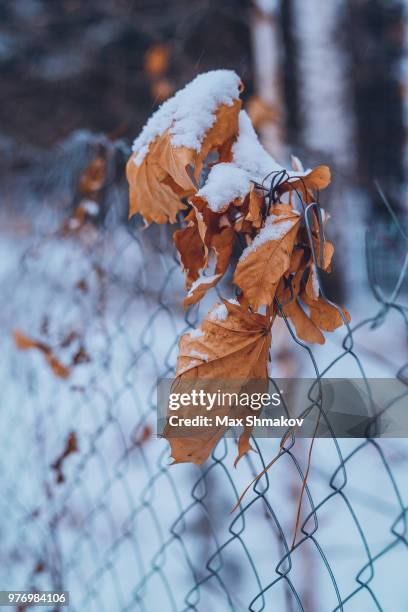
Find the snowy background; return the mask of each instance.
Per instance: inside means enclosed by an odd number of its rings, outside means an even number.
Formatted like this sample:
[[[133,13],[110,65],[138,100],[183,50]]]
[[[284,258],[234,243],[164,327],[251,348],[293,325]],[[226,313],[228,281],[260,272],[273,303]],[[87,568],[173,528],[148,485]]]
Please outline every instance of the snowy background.
[[[406,280],[393,296],[406,256],[406,243],[383,203],[374,182],[378,181],[403,226],[406,218],[406,163],[407,2],[323,2],[317,0],[274,2],[175,2],[171,9],[159,2],[54,2],[18,0],[2,3],[0,41],[0,167],[0,317],[2,333],[0,460],[0,589],[69,589],[72,609],[79,612],[248,610],[325,612],[333,610],[402,612],[408,608],[406,528],[408,446],[405,440],[316,440],[296,546],[289,557],[309,447],[308,440],[298,440],[247,494],[240,510],[230,514],[239,494],[277,453],[278,440],[256,440],[258,450],[233,468],[235,441],[222,441],[206,466],[169,466],[168,444],[155,438],[155,379],[173,374],[180,332],[193,327],[217,296],[214,290],[202,306],[183,313],[183,281],[171,242],[170,227],[143,229],[139,218],[126,222],[126,190],[123,168],[132,140],[161,99],[204,70],[223,67],[237,70],[245,83],[244,103],[264,143],[280,164],[287,165],[291,152],[300,156],[306,165],[329,163],[335,181],[321,201],[331,214],[329,235],[337,245],[329,294],[347,306],[352,317],[353,345],[342,346],[346,331],[339,330],[313,352],[319,371],[331,376],[394,377],[407,361]],[[274,335],[271,376],[314,376],[310,354],[293,344],[284,325]],[[109,161],[109,185],[96,195],[85,225],[79,228],[73,212],[81,200],[79,174],[103,150]],[[17,351],[12,338],[15,329],[49,345],[64,365],[78,361],[67,380],[56,378],[40,351]],[[166,69],[153,73],[146,68],[146,52],[164,43],[169,48]],[[54,466],[72,433],[78,449],[62,461],[62,479]],[[372,242],[367,257],[376,282],[368,283],[365,239],[367,232]]]

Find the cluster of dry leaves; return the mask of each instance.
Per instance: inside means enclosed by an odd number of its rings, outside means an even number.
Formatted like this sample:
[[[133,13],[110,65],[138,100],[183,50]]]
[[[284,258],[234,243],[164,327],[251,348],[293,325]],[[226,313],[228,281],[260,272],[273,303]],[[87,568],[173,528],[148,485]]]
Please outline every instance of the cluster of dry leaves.
[[[318,276],[321,270],[329,273],[334,249],[333,244],[325,239],[323,226],[328,218],[316,203],[316,193],[330,184],[330,171],[326,165],[304,173],[297,158],[293,159],[294,173],[286,173],[274,189],[264,186],[254,179],[245,195],[226,202],[216,212],[199,193],[198,183],[204,166],[210,155],[218,157],[214,165],[233,163],[233,143],[239,136],[239,115],[241,102],[238,98],[232,105],[220,105],[198,151],[187,147],[172,145],[170,130],[158,135],[150,144],[141,164],[135,163],[136,150],[128,162],[127,173],[130,189],[130,216],[139,212],[147,223],[175,223],[181,211],[185,211],[182,228],[175,231],[174,240],[185,275],[187,294],[183,305],[187,307],[200,301],[209,289],[217,284],[231,265],[235,266],[233,282],[236,287],[236,298],[214,306],[195,331],[183,335],[180,340],[176,375],[179,380],[190,379],[267,379],[271,330],[276,317],[286,317],[293,326],[297,337],[306,342],[323,344],[325,340],[323,333],[333,331],[349,319],[348,313],[326,301],[320,292]],[[168,424],[164,434],[170,441],[173,461],[201,463],[207,459],[223,432],[210,430],[204,444],[203,438],[176,438]],[[239,440],[239,458],[250,449],[249,438],[251,432],[246,429]],[[202,274],[212,266],[210,277]]]

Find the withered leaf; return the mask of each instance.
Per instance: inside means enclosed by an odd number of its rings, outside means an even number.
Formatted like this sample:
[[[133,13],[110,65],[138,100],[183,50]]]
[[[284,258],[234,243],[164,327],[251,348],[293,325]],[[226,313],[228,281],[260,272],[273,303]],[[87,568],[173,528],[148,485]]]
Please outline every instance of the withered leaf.
[[[37,349],[43,354],[47,362],[56,376],[64,379],[70,377],[70,369],[62,364],[53,353],[53,351],[49,345],[40,341],[32,339],[22,332],[16,329],[13,334],[15,343],[18,349],[22,350]]]
[[[197,279],[192,285],[183,303],[185,308],[196,303],[202,299],[209,289],[213,288],[219,281],[222,275],[223,274],[215,274],[211,276],[202,276]]]
[[[262,221],[262,210],[264,202],[263,196],[257,192],[256,188],[252,185],[249,196],[249,203],[248,212],[245,217],[245,221],[250,221],[253,227],[260,228]]]
[[[140,165],[135,164],[136,155],[132,155],[128,162],[126,170],[130,193],[129,219],[136,213],[140,213],[147,224],[154,222],[158,223],[175,222],[177,213],[184,208],[180,198],[193,194],[195,190],[195,186],[187,172],[187,166],[192,165],[195,155],[193,151],[184,147],[173,148],[170,142],[170,136],[166,133],[163,137],[157,139],[150,145],[149,150]]]
[[[303,202],[310,203],[314,201],[314,197],[313,192],[324,189],[330,184],[331,178],[330,168],[326,165],[322,165],[317,167],[301,177],[294,177],[289,179],[280,185],[278,190],[281,194],[287,191],[296,191],[301,195]]]
[[[95,192],[100,190],[105,183],[106,175],[106,159],[100,156],[98,156],[91,162],[82,174],[79,181],[79,191],[84,195],[90,196]]]
[[[137,153],[133,154],[127,163],[127,175],[130,192],[130,199],[129,218],[136,213],[140,213],[147,224],[154,222],[159,223],[176,222],[176,213],[184,208],[180,198],[190,196],[196,191],[196,187],[187,169],[191,165],[196,181],[200,175],[203,162],[211,151],[218,151],[221,157],[226,155],[238,130],[238,115],[241,104],[241,100],[235,100],[231,106],[221,105],[215,113],[215,120],[212,126],[206,133],[199,151],[182,146],[172,146],[171,137],[168,131],[157,137],[150,145],[141,163],[137,163]]]
[[[65,477],[63,471],[63,465],[67,457],[79,450],[77,441],[77,437],[75,432],[70,432],[66,440],[65,446],[62,452],[56,460],[50,467],[56,472],[56,480],[57,484],[61,484],[65,481]]]
[[[220,380],[230,380],[239,381],[240,386],[252,379],[267,379],[267,366],[271,336],[269,319],[264,316],[246,311],[238,305],[225,301],[213,308],[202,323],[199,329],[192,333],[184,334],[180,340],[180,348],[177,366],[177,376],[172,391],[188,380],[200,379],[200,385],[210,385]],[[223,434],[227,427],[206,427],[205,432],[198,436],[173,437],[172,427],[167,423],[164,434],[171,446],[171,454],[175,463],[190,462],[201,464],[206,460]],[[244,439],[240,443],[240,456],[250,448],[245,439],[249,437],[249,430],[243,432]],[[232,407],[224,406],[225,414],[230,413]],[[239,416],[238,412],[234,412],[234,416]]]
[[[296,298],[282,307],[284,313],[292,322],[295,328],[296,334],[299,339],[312,343],[325,344],[325,339],[319,328],[315,324],[307,315],[304,311]]]
[[[305,290],[300,296],[302,300],[309,308],[311,321],[322,330],[325,331],[331,332],[344,324],[344,321],[338,309],[324,300],[321,296],[316,299],[311,299]],[[349,322],[350,320],[350,315],[344,308],[340,308],[345,318]]]
[[[234,283],[241,288],[252,307],[257,310],[260,305],[270,305],[273,301],[277,286],[284,273],[288,270],[301,216],[291,209],[287,211],[279,209],[280,214],[272,214],[267,218],[266,223],[252,244],[243,253],[237,265],[234,277]]]
[[[186,286],[188,290],[194,281],[199,277],[200,273],[207,265],[207,250],[204,245],[196,223],[190,222],[187,227],[174,232],[173,239],[180,257],[181,262],[186,278]]]
[[[234,240],[234,233],[233,229],[229,227],[225,227],[218,233],[212,236],[209,241],[210,246],[214,253],[216,258],[215,273],[210,277],[200,277],[193,283],[187,296],[184,301],[184,307],[187,307],[198,302],[206,294],[208,290],[216,285],[220,280],[226,271],[228,267],[233,248]]]
[[[203,335],[199,336],[188,334],[183,335],[180,340],[176,376],[183,375],[184,377],[230,379],[232,372],[235,379],[246,380],[253,378],[260,379],[267,376],[267,361],[270,339],[270,324],[268,318],[263,315],[246,311],[238,305],[227,301],[223,301],[212,309],[200,326]]]

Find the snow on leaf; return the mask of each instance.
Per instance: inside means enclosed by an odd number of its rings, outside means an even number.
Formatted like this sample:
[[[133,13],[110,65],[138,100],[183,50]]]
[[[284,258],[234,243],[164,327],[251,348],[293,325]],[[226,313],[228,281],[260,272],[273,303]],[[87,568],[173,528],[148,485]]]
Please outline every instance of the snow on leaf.
[[[198,76],[189,84],[164,103],[150,119],[133,145],[133,153],[127,165],[127,174],[130,190],[130,203],[129,216],[139,212],[148,224],[153,221],[158,223],[175,222],[177,212],[183,208],[180,198],[191,195],[196,191],[194,183],[187,170],[188,165],[193,168],[196,181],[200,174],[203,162],[211,151],[218,151],[221,158],[225,155],[237,133],[238,125],[238,115],[241,104],[239,94],[242,87],[239,77],[232,71],[224,70],[216,70]]]
[[[240,203],[245,197],[249,191],[251,185],[250,178],[247,172],[231,163],[221,163],[215,165],[210,171],[205,185],[197,192],[197,196],[205,199],[209,207],[213,212],[220,213],[225,211],[231,202],[236,202]]]
[[[268,217],[265,224],[250,246],[244,250],[236,268],[234,279],[235,284],[239,286],[253,308],[257,309],[261,305],[270,305],[273,301],[276,289],[281,278],[288,269],[301,217],[294,210],[279,215],[272,214]]]
[[[179,345],[179,354],[176,375],[193,356],[192,349],[208,356],[208,361],[200,367],[192,367],[189,376],[201,377],[235,378],[242,380],[246,380],[250,378],[264,378],[267,374],[267,367],[266,360],[269,348],[265,346],[270,336],[268,318],[262,315],[249,312],[242,308],[234,301],[225,300],[210,311],[199,327],[205,336],[193,337],[188,333],[182,336]],[[220,309],[219,315],[215,314],[216,308]]]
[[[237,167],[247,171],[251,178],[261,183],[269,175],[274,172],[281,172],[283,169],[265,149],[260,143],[249,117],[245,111],[239,112],[239,134],[237,139],[232,148],[233,158],[233,162]]]
[[[200,276],[191,286],[187,296],[184,301],[184,307],[197,303],[205,294],[209,289],[215,286],[218,282],[222,275],[220,274],[215,274],[210,276]]]

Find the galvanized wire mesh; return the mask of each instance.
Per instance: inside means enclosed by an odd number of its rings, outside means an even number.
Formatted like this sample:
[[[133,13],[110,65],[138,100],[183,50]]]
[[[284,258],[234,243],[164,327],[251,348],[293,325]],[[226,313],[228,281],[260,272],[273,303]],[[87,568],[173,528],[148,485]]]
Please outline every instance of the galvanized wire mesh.
[[[61,232],[68,210],[53,197],[13,206],[1,231],[2,256],[1,285],[3,327],[6,331],[2,358],[1,497],[1,589],[69,589],[72,611],[246,611],[406,610],[408,599],[403,599],[407,548],[406,464],[408,448],[404,440],[315,440],[308,473],[310,441],[291,438],[284,444],[274,465],[253,485],[234,514],[230,512],[244,488],[279,453],[279,440],[252,440],[258,453],[251,453],[233,470],[234,440],[222,440],[204,466],[169,466],[168,443],[154,438],[157,378],[173,376],[179,335],[196,324],[206,307],[182,311],[183,280],[171,242],[171,231],[165,227],[142,228],[139,221],[123,222],[120,194],[110,193],[110,209],[97,221]],[[277,340],[278,359],[292,360],[305,375],[326,376],[347,375],[365,377],[369,338],[378,332],[390,362],[388,374],[406,378],[407,370],[396,345],[406,346],[407,308],[403,302],[407,260],[402,263],[391,291],[381,289],[375,272],[379,246],[367,241],[368,272],[377,307],[363,320],[352,323],[323,362],[303,343]],[[66,366],[76,361],[69,380],[56,379],[40,351],[17,352],[10,333],[16,329],[49,344]],[[71,435],[78,446],[56,465]],[[299,530],[293,545],[297,511],[303,488]],[[404,232],[397,225],[396,239],[407,250]]]

